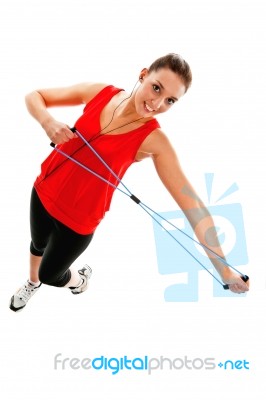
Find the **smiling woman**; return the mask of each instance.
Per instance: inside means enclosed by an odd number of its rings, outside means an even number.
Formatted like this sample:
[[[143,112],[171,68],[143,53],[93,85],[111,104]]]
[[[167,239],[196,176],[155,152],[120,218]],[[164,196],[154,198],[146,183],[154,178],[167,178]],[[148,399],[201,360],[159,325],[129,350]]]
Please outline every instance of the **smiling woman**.
[[[42,164],[41,172],[34,184],[31,201],[30,279],[11,297],[10,307],[14,312],[24,308],[31,297],[40,287],[42,283],[53,286],[69,288],[74,295],[86,291],[92,270],[87,265],[79,269],[73,268],[72,264],[88,246],[98,225],[109,209],[117,179],[107,170],[93,152],[89,152],[87,147],[78,135],[65,124],[54,119],[47,109],[56,106],[71,106],[81,104],[85,105],[83,114],[75,123],[76,129],[88,143],[92,143],[95,150],[120,180],[131,164],[147,157],[152,158],[158,174],[166,188],[184,212],[193,228],[200,242],[224,259],[223,253],[218,241],[212,218],[183,172],[174,149],[154,116],[168,111],[186,92],[191,85],[192,77],[189,66],[182,57],[172,52],[152,63],[150,67],[142,69],[137,83],[130,94],[121,89],[108,84],[98,83],[83,83],[65,88],[43,89],[32,92],[26,96],[26,104],[31,115],[40,123],[50,140],[64,153],[102,176],[113,185],[108,185],[103,182],[54,150]],[[222,262],[207,252],[210,259],[223,280],[233,292],[241,293],[248,290],[248,284],[243,281],[240,275],[233,271]],[[207,242],[206,232],[213,232]]]
[[[138,100],[141,104],[141,100],[143,97],[144,107],[144,115],[147,114],[157,115],[155,114],[166,112],[179,98],[183,96],[186,91],[186,87],[182,78],[172,71],[167,68],[163,68],[158,71],[154,70],[151,72],[147,69],[142,70],[140,79],[145,83],[141,88],[136,95],[136,103]],[[138,112],[141,113],[141,108]]]

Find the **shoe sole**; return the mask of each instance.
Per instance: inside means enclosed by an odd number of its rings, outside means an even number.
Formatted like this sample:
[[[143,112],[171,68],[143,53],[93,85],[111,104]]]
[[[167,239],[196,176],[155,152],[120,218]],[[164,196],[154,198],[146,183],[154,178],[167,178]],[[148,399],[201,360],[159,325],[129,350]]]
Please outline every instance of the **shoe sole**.
[[[9,307],[12,311],[17,312],[21,312],[22,310],[26,305],[26,303],[24,306],[17,308],[16,309],[13,305],[14,296],[13,295],[10,301]]]

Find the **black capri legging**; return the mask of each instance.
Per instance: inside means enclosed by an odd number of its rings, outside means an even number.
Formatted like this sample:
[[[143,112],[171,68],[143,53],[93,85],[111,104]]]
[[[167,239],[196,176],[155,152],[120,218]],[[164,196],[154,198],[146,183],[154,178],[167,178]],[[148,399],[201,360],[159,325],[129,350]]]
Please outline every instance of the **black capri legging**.
[[[69,281],[71,277],[71,273],[69,269],[70,265],[82,254],[92,240],[93,234],[83,235],[77,233],[54,218],[46,211],[39,198],[35,189],[33,188],[31,197],[30,210],[30,215],[31,241],[30,250],[31,254],[42,257],[39,272],[39,278],[42,283],[53,286],[61,287],[66,285]]]

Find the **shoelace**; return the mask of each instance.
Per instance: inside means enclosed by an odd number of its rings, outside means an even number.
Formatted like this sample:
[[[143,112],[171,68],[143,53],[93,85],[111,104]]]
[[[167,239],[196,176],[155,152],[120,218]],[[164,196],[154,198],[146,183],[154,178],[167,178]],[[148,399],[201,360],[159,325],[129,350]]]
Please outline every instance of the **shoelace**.
[[[29,283],[27,283],[24,287],[20,289],[20,290],[17,294],[18,297],[25,302],[27,302],[31,296],[32,296],[35,289],[36,288],[32,286],[32,288],[31,288]]]

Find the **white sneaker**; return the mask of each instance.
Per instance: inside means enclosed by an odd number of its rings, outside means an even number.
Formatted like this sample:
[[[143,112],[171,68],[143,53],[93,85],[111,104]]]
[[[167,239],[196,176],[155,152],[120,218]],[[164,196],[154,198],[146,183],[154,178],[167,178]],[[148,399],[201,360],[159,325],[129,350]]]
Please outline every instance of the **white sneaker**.
[[[82,280],[82,282],[79,286],[75,287],[69,287],[69,288],[73,294],[79,294],[87,290],[88,286],[88,282],[92,274],[92,270],[88,265],[84,265],[84,266],[82,269],[78,270],[79,275]]]
[[[27,281],[12,297],[10,301],[10,309],[15,312],[21,311],[26,305],[29,299],[37,292],[40,287],[42,283],[39,284],[39,286],[36,286]]]

